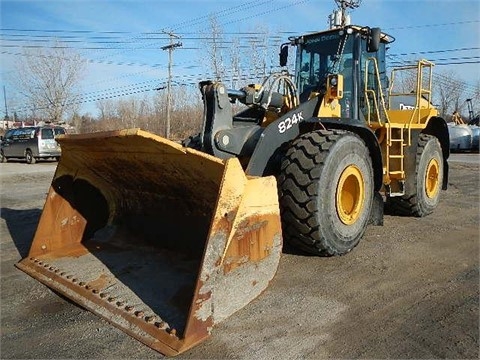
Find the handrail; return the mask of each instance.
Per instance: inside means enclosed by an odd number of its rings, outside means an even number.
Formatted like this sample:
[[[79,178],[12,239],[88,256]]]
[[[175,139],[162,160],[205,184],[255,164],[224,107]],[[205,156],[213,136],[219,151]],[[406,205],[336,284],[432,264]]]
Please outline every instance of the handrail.
[[[368,78],[369,74],[368,70],[370,61],[373,62],[374,67],[375,79],[378,85],[380,96],[380,102],[384,112],[385,116],[386,123],[390,123],[390,121],[385,103],[385,99],[383,93],[381,90],[381,83],[377,61],[375,57],[368,57],[365,63],[365,77],[364,82],[365,86],[365,90],[364,90],[368,108],[369,110],[369,104],[368,93],[371,92],[375,95],[373,97],[375,105],[374,105],[378,121],[378,123],[382,124],[380,113],[380,109],[378,108],[376,96],[374,89],[368,89]],[[367,121],[370,126],[370,111],[368,111]]]
[[[390,183],[391,179],[396,179],[401,182],[405,181],[404,146],[410,146],[412,142],[412,129],[414,121],[419,125],[422,119],[422,101],[426,101],[428,105],[423,105],[423,108],[430,109],[434,106],[431,104],[432,88],[432,68],[434,64],[426,60],[421,60],[414,66],[405,66],[392,69],[390,85],[388,89],[388,111],[384,94],[381,88],[381,83],[377,60],[375,57],[368,57],[365,62],[364,87],[364,93],[367,110],[368,108],[366,117],[368,125],[372,126],[372,115],[378,118],[377,124],[386,128],[384,173],[386,184]],[[403,70],[413,70],[417,70],[415,87],[411,93],[393,93],[396,73]],[[415,105],[413,109],[407,110],[402,114],[392,111],[391,98],[395,96],[403,96],[415,96]],[[424,87],[424,76],[423,72],[425,67],[429,68],[428,86]],[[369,69],[372,62],[374,69],[373,79],[368,77],[371,76]],[[403,187],[401,186],[397,196],[405,193]],[[380,109],[385,113],[384,119],[380,115]],[[372,88],[369,88],[369,78],[372,83]],[[392,124],[392,120],[397,121]]]
[[[428,60],[422,59],[417,62],[417,65],[411,65],[394,68],[391,73],[391,83],[389,89],[389,108],[391,108],[391,98],[398,96],[410,96],[415,95],[415,106],[413,110],[412,115],[408,123],[409,127],[414,122],[415,116],[417,119],[416,123],[419,124],[421,119],[421,100],[424,95],[427,103],[427,109],[432,108],[431,100],[432,90],[432,79],[433,75],[432,68],[434,64]],[[406,93],[402,92],[396,93],[392,93],[395,82],[395,74],[400,71],[408,70],[412,70],[416,69],[417,73],[416,80],[416,84],[414,93]],[[423,67],[429,67],[428,89],[423,88]]]

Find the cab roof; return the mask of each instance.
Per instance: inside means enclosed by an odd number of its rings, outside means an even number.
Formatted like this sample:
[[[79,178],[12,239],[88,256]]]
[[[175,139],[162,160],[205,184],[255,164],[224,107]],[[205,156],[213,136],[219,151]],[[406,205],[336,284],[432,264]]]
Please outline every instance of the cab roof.
[[[353,25],[349,25],[342,28],[338,27],[338,28],[329,29],[321,31],[305,34],[298,36],[291,37],[290,40],[297,39],[303,37],[314,37],[323,34],[342,31],[347,31],[347,33],[350,28],[354,32],[360,33],[366,36],[368,31],[372,28],[367,26]],[[395,39],[392,35],[382,32],[381,35],[381,42],[386,43],[391,43],[395,41]]]

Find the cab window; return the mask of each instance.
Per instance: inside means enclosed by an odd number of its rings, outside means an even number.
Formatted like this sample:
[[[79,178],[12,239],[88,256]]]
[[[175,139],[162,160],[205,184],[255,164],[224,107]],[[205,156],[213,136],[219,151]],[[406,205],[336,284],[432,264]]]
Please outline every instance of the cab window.
[[[45,140],[50,139],[54,139],[54,136],[53,129],[49,128],[42,128],[41,131],[41,139]]]
[[[60,135],[66,134],[65,133],[65,129],[63,128],[54,128],[54,134],[55,136]]]
[[[297,62],[299,68],[297,72],[297,85],[300,95],[300,101],[303,102],[308,98],[308,94],[312,91],[318,90],[323,85],[328,74],[341,72],[347,79],[346,86],[350,88],[351,74],[352,68],[347,68],[348,65],[352,66],[353,50],[353,37],[341,35],[338,33],[335,32],[326,34],[319,34],[305,38],[305,43],[298,47]]]

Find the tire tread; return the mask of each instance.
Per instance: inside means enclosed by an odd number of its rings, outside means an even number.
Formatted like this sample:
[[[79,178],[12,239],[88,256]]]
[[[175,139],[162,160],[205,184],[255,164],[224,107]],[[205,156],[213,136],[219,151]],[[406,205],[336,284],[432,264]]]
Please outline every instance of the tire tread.
[[[293,246],[300,250],[318,255],[327,256],[338,255],[337,251],[326,243],[319,241],[319,227],[315,218],[319,209],[311,198],[318,195],[315,183],[320,177],[323,166],[328,156],[330,147],[346,132],[339,130],[330,131],[321,130],[322,131],[307,133],[302,136],[293,143],[291,148],[287,153],[286,161],[282,162],[281,174],[279,178],[280,197],[283,228],[287,241]]]

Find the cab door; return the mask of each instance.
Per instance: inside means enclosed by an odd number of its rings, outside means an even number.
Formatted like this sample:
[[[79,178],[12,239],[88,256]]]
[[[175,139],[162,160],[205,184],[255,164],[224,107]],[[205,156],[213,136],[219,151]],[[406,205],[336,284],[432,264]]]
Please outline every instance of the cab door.
[[[7,157],[23,157],[22,153],[21,155],[21,151],[22,145],[21,147],[22,134],[24,133],[24,129],[23,128],[20,128],[13,130],[11,137],[8,142],[7,145],[6,149],[5,154]]]
[[[30,149],[32,148],[32,144],[35,144],[35,128],[29,127],[27,128],[20,128],[18,132],[14,136],[15,138],[13,144],[14,152],[16,157],[24,157],[27,148]]]
[[[360,87],[359,91],[360,103],[360,110],[367,120],[385,122],[385,113],[381,101],[382,95],[385,102],[385,106],[388,107],[388,79],[386,73],[385,50],[385,44],[381,43],[377,52],[366,52],[367,45],[365,39],[361,39],[361,52],[359,57],[360,63]],[[375,101],[380,112],[377,114],[375,106]]]

